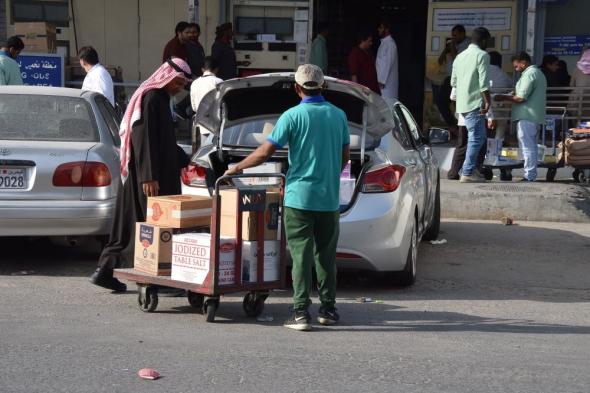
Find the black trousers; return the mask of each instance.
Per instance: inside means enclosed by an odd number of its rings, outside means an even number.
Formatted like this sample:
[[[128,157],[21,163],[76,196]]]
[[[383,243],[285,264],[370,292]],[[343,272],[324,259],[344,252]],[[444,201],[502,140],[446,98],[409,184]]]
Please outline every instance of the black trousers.
[[[467,148],[468,136],[468,132],[466,126],[458,126],[458,132],[457,145],[456,145],[452,161],[451,167],[447,175],[449,179],[455,179],[460,176],[459,173],[463,165],[465,159]],[[484,143],[480,151],[476,167],[481,173],[481,168],[484,161],[487,148],[487,143]]]
[[[457,121],[455,117],[451,112],[450,106],[451,102],[450,98],[451,90],[450,81],[450,77],[448,77],[444,80],[442,85],[432,85],[434,102],[436,105],[447,126],[451,127],[457,124]]]

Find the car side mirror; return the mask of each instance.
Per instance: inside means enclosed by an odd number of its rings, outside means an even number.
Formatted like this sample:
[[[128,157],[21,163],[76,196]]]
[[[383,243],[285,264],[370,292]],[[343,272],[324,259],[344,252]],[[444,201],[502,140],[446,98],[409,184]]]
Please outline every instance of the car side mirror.
[[[450,134],[448,130],[440,128],[430,128],[429,130],[429,134],[428,138],[430,144],[441,144],[448,143],[450,140]]]

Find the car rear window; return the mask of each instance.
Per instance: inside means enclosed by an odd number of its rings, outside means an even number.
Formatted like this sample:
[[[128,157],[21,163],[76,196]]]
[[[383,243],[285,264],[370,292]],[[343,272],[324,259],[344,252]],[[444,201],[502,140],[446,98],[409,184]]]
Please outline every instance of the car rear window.
[[[99,140],[89,104],[82,98],[55,96],[14,94],[16,95],[2,95],[0,101],[0,140],[57,141],[88,142],[95,142]]]
[[[255,148],[262,144],[270,134],[279,117],[272,117],[274,118],[256,119],[250,120],[226,127],[223,132],[223,145],[235,147],[248,147]],[[361,143],[362,128],[349,123],[349,130],[351,137],[351,143],[350,148],[353,150],[360,149]],[[365,148],[370,151],[379,145],[380,140],[367,135],[365,142]]]

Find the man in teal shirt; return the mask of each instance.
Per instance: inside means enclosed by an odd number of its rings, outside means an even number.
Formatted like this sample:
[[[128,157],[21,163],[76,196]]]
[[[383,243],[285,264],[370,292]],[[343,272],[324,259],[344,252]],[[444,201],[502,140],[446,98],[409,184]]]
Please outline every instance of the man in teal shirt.
[[[5,85],[22,85],[23,83],[19,66],[15,60],[20,53],[24,48],[24,44],[20,38],[14,36],[9,38],[5,46],[0,49],[0,86]]]
[[[512,60],[515,71],[520,72],[521,76],[516,85],[515,91],[513,95],[496,96],[496,101],[509,101],[513,103],[512,108],[511,121],[516,124],[518,141],[524,158],[524,176],[522,181],[535,181],[537,176],[537,146],[538,132],[540,125],[545,123],[547,81],[542,71],[535,66],[531,64],[531,58],[526,52],[522,52],[512,57]]]
[[[318,26],[318,33],[316,37],[312,43],[310,52],[309,63],[317,66],[321,69],[324,74],[327,74],[328,64],[328,58],[326,38],[327,38],[329,31],[328,25],[324,23],[320,23]]]
[[[226,175],[239,173],[244,169],[258,165],[270,158],[276,149],[288,145],[289,166],[284,204],[285,231],[293,263],[292,274],[294,293],[293,315],[283,325],[289,328],[302,331],[311,330],[311,318],[308,312],[312,282],[312,267],[315,263],[319,296],[321,304],[317,321],[324,325],[333,325],[340,319],[335,307],[336,289],[336,250],[339,233],[339,191],[340,173],[349,159],[349,148],[350,138],[347,119],[344,112],[326,101],[321,94],[324,78],[321,69],[314,65],[306,64],[300,66],[295,75],[295,91],[302,100],[300,104],[286,111],[278,120],[267,141],[245,159],[227,171]]]
[[[490,108],[490,99],[488,70],[490,62],[490,57],[485,51],[491,38],[489,31],[480,26],[473,31],[471,39],[472,44],[457,56],[452,67],[451,86],[456,88],[456,112],[463,116],[468,133],[467,149],[461,175],[460,182],[481,182],[486,181],[476,169],[477,159],[481,148],[486,141],[485,116]]]

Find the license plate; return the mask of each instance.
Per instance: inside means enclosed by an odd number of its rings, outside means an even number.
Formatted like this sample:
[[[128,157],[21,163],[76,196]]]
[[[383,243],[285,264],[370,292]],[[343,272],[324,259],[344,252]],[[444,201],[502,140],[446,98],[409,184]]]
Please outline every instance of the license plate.
[[[0,189],[24,189],[27,187],[26,170],[25,168],[12,168],[0,167]]]

